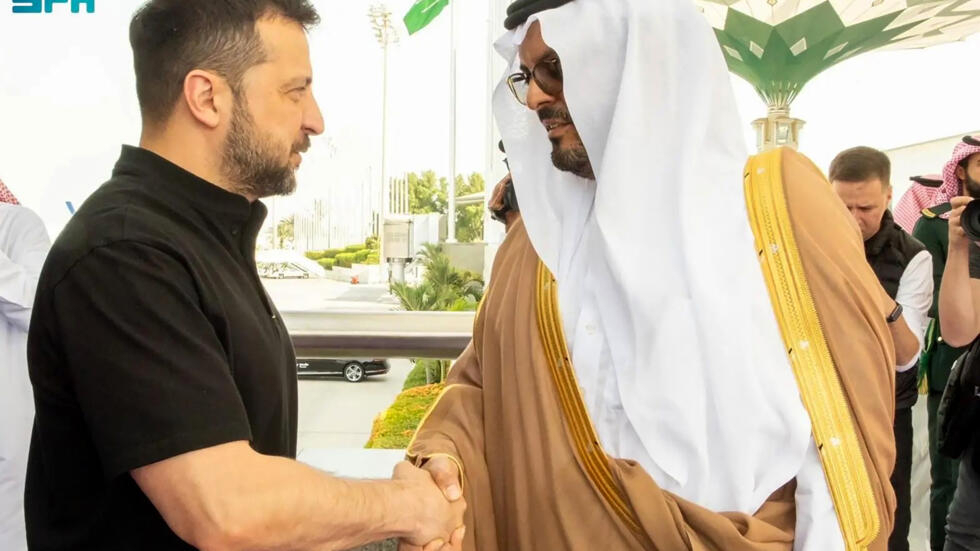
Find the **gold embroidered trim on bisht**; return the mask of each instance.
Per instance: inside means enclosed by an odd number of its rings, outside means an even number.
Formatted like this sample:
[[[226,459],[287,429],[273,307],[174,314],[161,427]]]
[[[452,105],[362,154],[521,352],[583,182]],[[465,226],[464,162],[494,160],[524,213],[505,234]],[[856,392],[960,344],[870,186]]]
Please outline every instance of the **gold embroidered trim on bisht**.
[[[765,279],[784,342],[805,406],[809,413],[814,434],[848,551],[864,550],[878,537],[880,525],[876,502],[852,415],[822,328],[805,274],[792,227],[782,181],[782,151],[776,150],[750,158],[746,168],[744,184],[749,217]]]
[[[559,308],[557,284],[553,276],[543,262],[538,262],[536,304],[538,327],[552,377],[556,387],[562,411],[570,430],[576,452],[585,468],[588,476],[600,494],[626,525],[643,542],[649,542],[632,508],[628,503],[622,490],[615,481],[609,463],[609,458],[602,448],[593,424],[586,409],[570,358],[563,330]]]

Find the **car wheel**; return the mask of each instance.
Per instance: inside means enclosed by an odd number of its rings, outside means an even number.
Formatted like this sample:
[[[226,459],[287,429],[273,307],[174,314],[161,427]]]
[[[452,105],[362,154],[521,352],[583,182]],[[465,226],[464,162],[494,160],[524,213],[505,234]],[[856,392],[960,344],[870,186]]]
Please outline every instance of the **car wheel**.
[[[354,383],[362,381],[365,378],[363,366],[355,361],[346,365],[344,369],[344,376],[347,381]]]

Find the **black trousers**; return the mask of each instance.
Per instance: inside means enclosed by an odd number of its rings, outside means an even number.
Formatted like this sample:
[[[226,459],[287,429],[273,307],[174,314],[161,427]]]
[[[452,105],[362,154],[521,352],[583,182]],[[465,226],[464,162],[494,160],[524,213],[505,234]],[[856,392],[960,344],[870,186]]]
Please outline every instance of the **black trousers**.
[[[911,478],[913,447],[912,409],[909,407],[896,410],[893,428],[896,442],[896,463],[891,478],[891,482],[897,498],[897,504],[894,529],[889,539],[888,551],[909,551],[909,544],[908,539],[911,520]]]
[[[947,515],[956,489],[959,466],[959,460],[949,458],[938,452],[938,409],[942,396],[942,392],[930,391],[928,395],[928,415],[929,447],[931,463],[930,508],[930,543],[931,551],[943,551],[945,544]]]
[[[953,501],[950,506],[947,527],[947,539],[944,551],[975,551],[980,549],[980,474],[977,470],[972,454],[980,453],[976,439],[973,446],[964,453],[959,464],[959,475]]]

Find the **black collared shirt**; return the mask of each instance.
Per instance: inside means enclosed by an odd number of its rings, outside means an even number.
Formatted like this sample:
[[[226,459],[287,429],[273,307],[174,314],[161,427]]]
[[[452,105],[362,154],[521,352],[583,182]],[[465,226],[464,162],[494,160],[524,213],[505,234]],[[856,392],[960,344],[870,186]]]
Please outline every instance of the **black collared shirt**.
[[[248,440],[258,453],[291,457],[296,453],[297,389],[294,352],[284,325],[258,278],[254,256],[256,238],[267,211],[262,204],[225,191],[146,150],[125,146],[110,179],[86,201],[56,240],[41,274],[29,337],[29,367],[35,395],[36,413],[27,474],[25,510],[30,550],[182,550],[191,548],[175,535],[129,475],[130,470],[181,454],[233,441]]]

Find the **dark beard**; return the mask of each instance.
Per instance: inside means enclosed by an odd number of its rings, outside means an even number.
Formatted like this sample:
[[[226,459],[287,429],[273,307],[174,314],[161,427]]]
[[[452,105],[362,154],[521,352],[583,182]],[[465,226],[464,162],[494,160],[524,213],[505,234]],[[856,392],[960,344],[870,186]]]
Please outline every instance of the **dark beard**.
[[[551,156],[553,165],[560,170],[569,172],[583,178],[591,180],[595,180],[594,171],[587,153],[583,144],[579,141],[576,145],[569,149],[564,149],[560,147],[560,140],[551,140],[553,145],[553,150]]]
[[[586,150],[577,133],[574,138],[576,143],[570,148],[562,149],[560,139],[551,139],[553,150],[551,156],[553,165],[561,171],[565,171],[590,180],[595,180],[594,171]],[[552,120],[559,123],[575,125],[566,108],[559,107],[544,107],[537,113],[541,120]]]
[[[975,199],[980,199],[980,183],[972,179],[968,174],[965,181],[963,182],[964,194],[971,197]]]
[[[243,98],[236,98],[232,121],[223,151],[222,168],[226,178],[236,186],[236,190],[241,194],[261,198],[275,196],[288,195],[294,192],[297,186],[294,168],[280,162],[270,139],[264,139],[256,128],[253,120],[248,112]],[[293,152],[305,151],[310,145],[309,136],[305,136],[304,142],[293,146]]]

